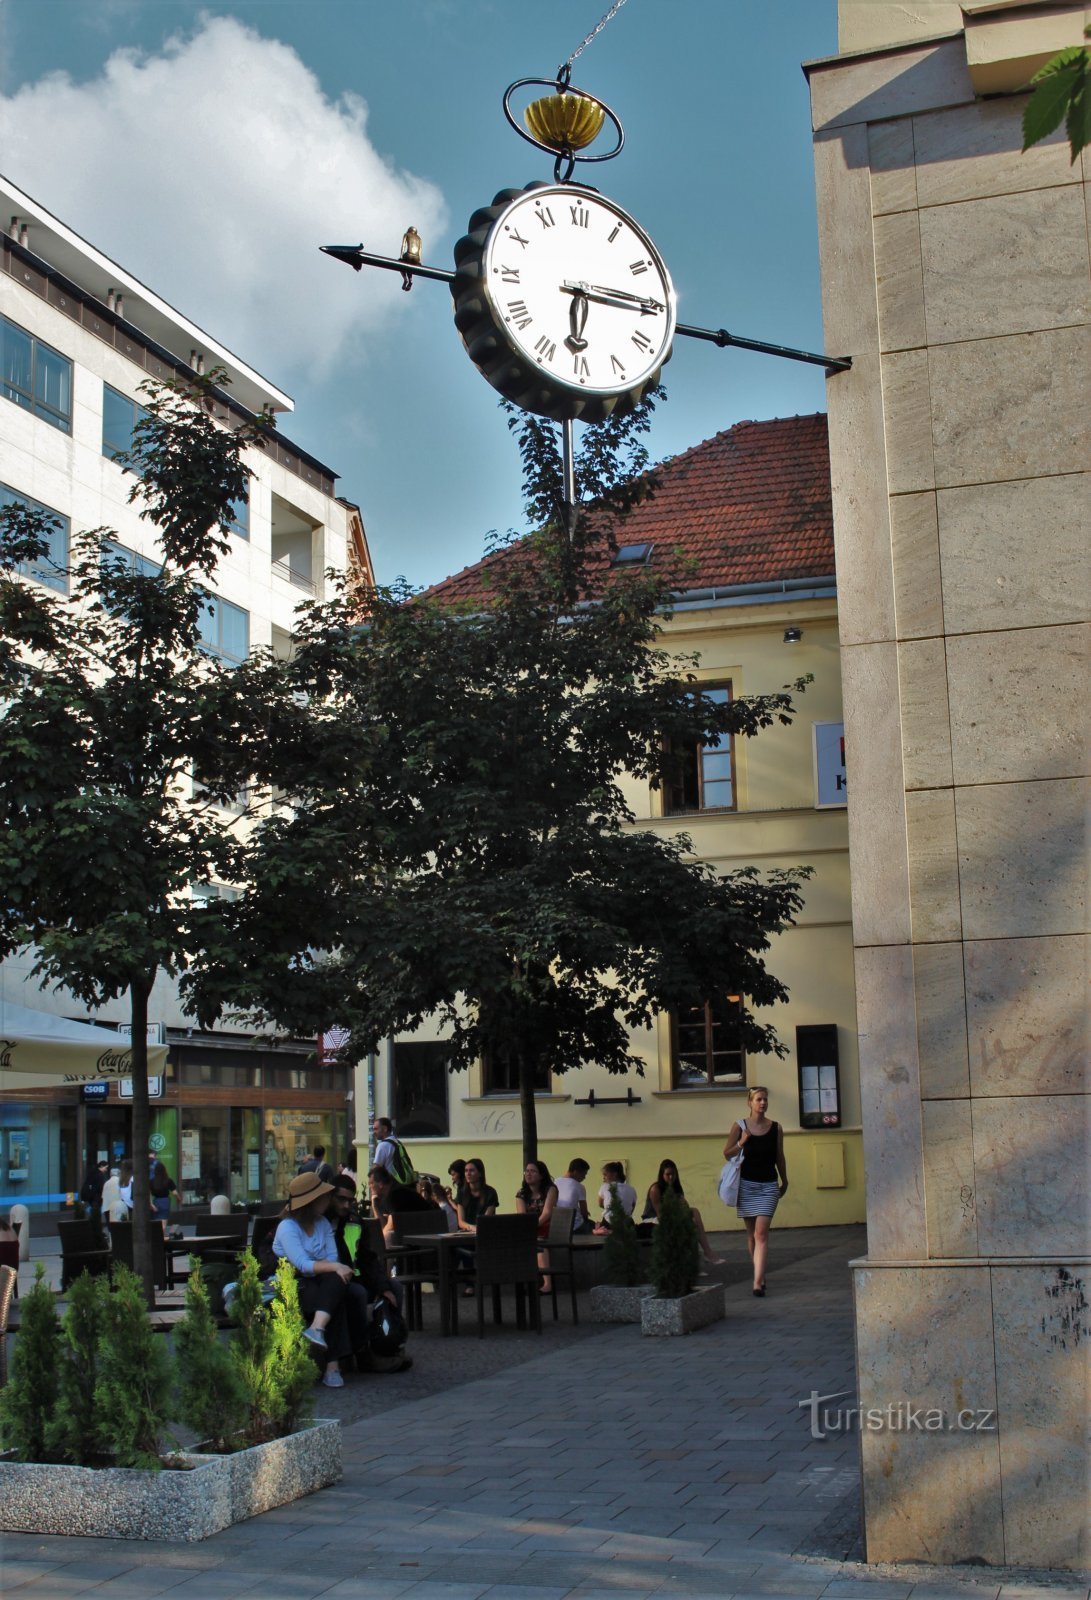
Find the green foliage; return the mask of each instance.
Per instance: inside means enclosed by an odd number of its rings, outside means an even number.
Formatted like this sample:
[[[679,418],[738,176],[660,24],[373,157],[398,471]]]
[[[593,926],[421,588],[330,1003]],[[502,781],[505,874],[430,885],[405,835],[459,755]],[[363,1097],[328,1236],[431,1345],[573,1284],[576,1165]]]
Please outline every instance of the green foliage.
[[[605,1217],[610,1230],[604,1242],[604,1272],[606,1283],[631,1288],[644,1280],[644,1257],[634,1221],[619,1199],[616,1184],[610,1184],[610,1203]]]
[[[50,1458],[76,1465],[89,1466],[101,1463],[105,1454],[99,1410],[97,1386],[110,1287],[110,1278],[82,1272],[68,1291],[68,1305],[61,1324],[61,1345],[57,1372],[58,1386],[56,1409],[50,1432]]]
[[[1085,46],[1071,46],[1061,51],[1043,66],[1030,81],[1036,86],[1026,106],[1023,119],[1024,151],[1048,136],[1064,121],[1069,140],[1072,163],[1091,141],[1091,49]],[[1091,38],[1091,25],[1084,30],[1085,38]]]
[[[57,1404],[61,1336],[53,1295],[44,1280],[44,1268],[39,1263],[34,1284],[21,1300],[21,1323],[11,1360],[7,1385],[0,1391],[0,1439],[4,1448],[13,1450],[17,1460],[42,1462],[52,1459],[49,1442],[50,1426]]]
[[[700,1252],[698,1236],[688,1203],[668,1186],[663,1187],[659,1221],[654,1229],[651,1259],[651,1276],[658,1298],[676,1298],[692,1292],[697,1282],[700,1268]]]
[[[202,638],[207,580],[224,552],[233,503],[246,492],[249,474],[240,453],[265,430],[259,421],[232,433],[213,416],[220,372],[179,385],[144,384],[146,417],[136,428],[132,501],[156,532],[163,565],[135,568],[112,548],[112,529],[76,532],[63,595],[30,580],[19,565],[42,566],[54,517],[15,505],[0,510],[0,817],[0,958],[26,948],[43,983],[62,984],[90,1007],[125,993],[130,994],[133,1059],[133,1149],[145,1151],[149,1133],[146,1044],[147,1000],[157,973],[176,973],[202,941],[203,913],[189,896],[190,883],[237,880],[242,867],[237,819],[217,807],[245,786],[269,719],[267,696],[281,680],[260,656],[233,668],[211,658]],[[139,1161],[134,1183],[134,1259],[151,1291],[147,1168]],[[192,775],[204,785],[200,801],[192,800]]]
[[[585,431],[576,477],[601,503],[581,513],[570,535],[563,525],[556,432],[534,418],[518,419],[530,511],[540,530],[483,563],[488,595],[441,603],[397,589],[352,593],[300,613],[296,648],[284,671],[312,714],[309,726],[276,739],[281,784],[293,794],[293,810],[261,821],[250,840],[245,897],[206,909],[204,952],[181,982],[202,1023],[241,1007],[312,1035],[337,1018],[360,1053],[432,1016],[445,1032],[454,1069],[491,1056],[518,1064],[527,1158],[536,1146],[532,1084],[543,1068],[557,1075],[589,1061],[616,1073],[642,1070],[629,1039],[663,1010],[682,1010],[728,992],[748,997],[742,1025],[747,1052],[782,1051],[772,1027],[753,1014],[787,997],[763,959],[772,935],[790,925],[802,904],[798,873],[720,872],[695,858],[691,840],[669,831],[635,829],[620,784],[626,776],[659,788],[674,776],[677,749],[792,721],[792,689],[719,703],[701,694],[692,658],[669,654],[658,644],[677,571],[606,571],[626,502],[651,486],[629,481],[625,469],[641,463],[641,413]]]
[[[216,1452],[236,1447],[244,1421],[245,1401],[239,1371],[219,1333],[211,1312],[207,1290],[198,1264],[187,1280],[185,1316],[175,1329],[174,1339],[177,1379],[176,1416],[198,1439]]]
[[[257,1259],[248,1253],[240,1257],[239,1289],[233,1307],[234,1333],[230,1351],[245,1399],[244,1435],[246,1444],[259,1444],[297,1429],[307,1409],[316,1371],[302,1337],[304,1323],[299,1308],[294,1269],[282,1260],[276,1274],[276,1296],[270,1307],[263,1306]]]
[[[171,1416],[172,1363],[164,1337],[154,1332],[148,1317],[140,1278],[120,1264],[113,1269],[112,1290],[105,1295],[94,1400],[103,1452],[112,1455],[115,1466],[159,1469],[161,1440]]]

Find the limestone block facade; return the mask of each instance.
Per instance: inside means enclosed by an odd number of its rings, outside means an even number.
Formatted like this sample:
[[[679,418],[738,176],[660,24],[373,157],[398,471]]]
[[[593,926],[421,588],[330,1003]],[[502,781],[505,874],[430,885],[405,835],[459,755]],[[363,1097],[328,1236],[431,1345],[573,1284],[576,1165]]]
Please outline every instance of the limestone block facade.
[[[810,65],[827,351],[854,359],[829,385],[829,422],[847,759],[852,778],[849,832],[869,1244],[855,1277],[861,1406],[930,1405],[950,1420],[941,1431],[862,1431],[868,1559],[1078,1566],[1087,1561],[1088,1197],[1087,997],[1088,635],[1091,423],[1087,156],[1071,162],[1064,134],[1021,152],[1026,81],[1051,51],[1082,39],[1083,5],[934,5],[934,38],[906,35],[907,8],[845,0],[839,57]],[[993,1416],[986,1428],[959,1427],[966,1412]]]

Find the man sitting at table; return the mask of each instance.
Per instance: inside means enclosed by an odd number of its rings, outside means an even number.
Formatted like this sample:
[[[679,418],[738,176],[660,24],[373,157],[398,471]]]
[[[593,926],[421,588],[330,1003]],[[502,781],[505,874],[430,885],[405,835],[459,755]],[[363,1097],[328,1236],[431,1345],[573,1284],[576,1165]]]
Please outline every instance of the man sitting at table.
[[[368,1178],[372,1211],[375,1216],[382,1218],[384,1235],[393,1241],[395,1225],[395,1216],[411,1212],[435,1212],[435,1206],[418,1193],[415,1185],[397,1184],[388,1170],[379,1164],[369,1169]]]

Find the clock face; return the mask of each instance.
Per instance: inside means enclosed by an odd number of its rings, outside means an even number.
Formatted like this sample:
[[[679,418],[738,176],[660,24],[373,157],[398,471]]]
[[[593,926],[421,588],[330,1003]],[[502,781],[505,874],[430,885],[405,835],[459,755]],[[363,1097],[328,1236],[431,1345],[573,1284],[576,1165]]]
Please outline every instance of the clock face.
[[[655,383],[670,354],[676,319],[675,295],[665,264],[645,232],[617,204],[575,185],[535,185],[524,191],[503,192],[488,211],[475,214],[470,233],[456,251],[456,320],[471,355],[490,382],[523,408],[549,416],[599,420],[614,411],[631,409]]]

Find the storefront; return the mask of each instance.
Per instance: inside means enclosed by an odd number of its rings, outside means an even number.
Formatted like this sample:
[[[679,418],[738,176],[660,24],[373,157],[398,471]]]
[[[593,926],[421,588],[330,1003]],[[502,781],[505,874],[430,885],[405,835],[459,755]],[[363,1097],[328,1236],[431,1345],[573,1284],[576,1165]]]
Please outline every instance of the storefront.
[[[323,1144],[333,1160],[350,1153],[351,1069],[342,1066],[318,1065],[310,1042],[255,1046],[236,1035],[184,1033],[171,1038],[164,1074],[152,1080],[150,1145],[177,1184],[183,1206],[206,1210],[214,1195],[226,1195],[233,1203],[261,1207],[277,1202],[314,1144]],[[119,1080],[7,1091],[0,1095],[0,1215],[14,1203],[26,1204],[34,1216],[61,1215],[80,1189],[88,1168],[101,1158],[114,1167],[134,1156],[131,1137],[131,1080]]]

